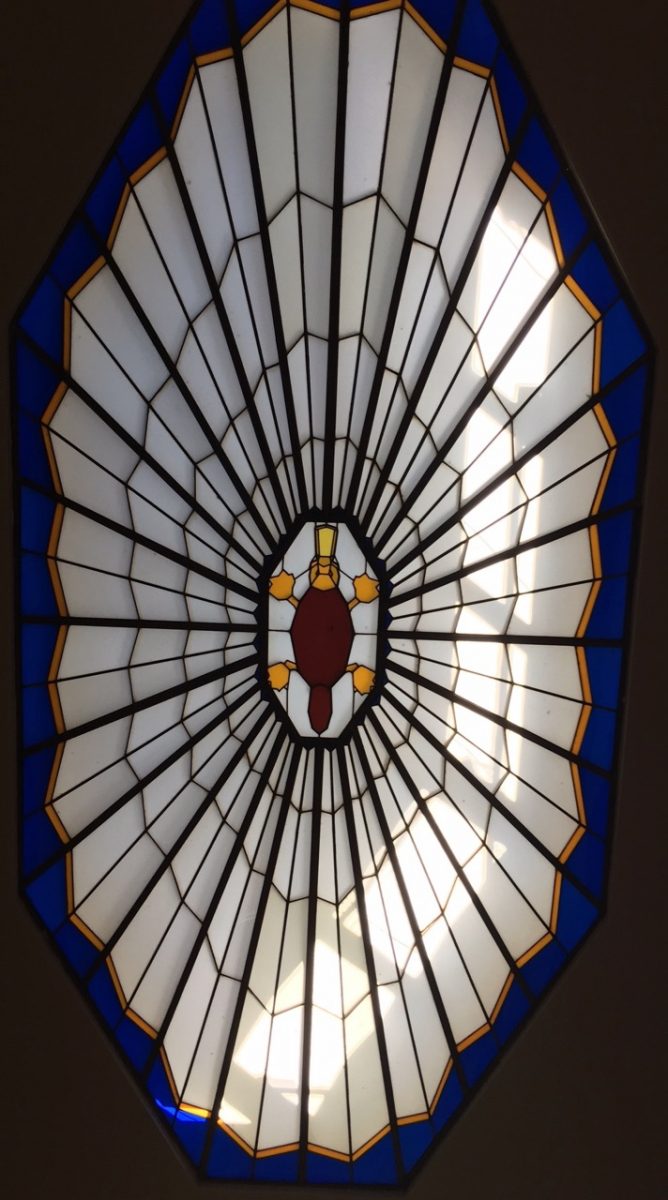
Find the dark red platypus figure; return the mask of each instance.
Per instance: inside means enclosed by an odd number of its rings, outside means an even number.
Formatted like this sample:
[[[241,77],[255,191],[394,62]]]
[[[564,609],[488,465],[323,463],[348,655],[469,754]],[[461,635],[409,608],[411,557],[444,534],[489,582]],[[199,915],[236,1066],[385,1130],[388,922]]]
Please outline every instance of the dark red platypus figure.
[[[348,662],[355,632],[350,613],[357,603],[370,603],[378,597],[378,583],[365,574],[354,579],[355,598],[347,603],[339,588],[340,570],[334,554],[338,532],[334,526],[322,525],[315,528],[315,555],[311,562],[309,572],[310,586],[299,601],[293,596],[295,578],[284,570],[270,580],[269,592],[276,599],[290,602],[296,610],[290,633],[296,661],[275,664],[268,667],[269,684],[277,691],[288,685],[290,672],[296,669],[310,688],[308,711],[310,724],[315,733],[322,734],[328,729],[332,714],[332,688],[348,672],[352,673],[354,690],[365,695],[373,688],[374,672],[367,667]]]

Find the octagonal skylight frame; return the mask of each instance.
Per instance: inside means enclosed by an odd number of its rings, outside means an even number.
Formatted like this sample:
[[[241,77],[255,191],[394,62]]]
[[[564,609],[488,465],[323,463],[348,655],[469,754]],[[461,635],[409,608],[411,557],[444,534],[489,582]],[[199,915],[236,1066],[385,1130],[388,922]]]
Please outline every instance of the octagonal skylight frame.
[[[337,1183],[403,1183],[463,1107],[466,1099],[603,911],[611,786],[616,777],[623,648],[628,645],[630,584],[637,544],[637,513],[644,439],[643,416],[651,385],[651,342],[591,212],[561,158],[498,23],[477,0],[466,3],[351,5],[351,18],[395,12],[424,32],[444,56],[441,89],[456,67],[488,82],[506,153],[505,178],[512,172],[539,201],[551,234],[561,276],[591,315],[594,330],[595,400],[610,433],[604,474],[593,515],[600,561],[594,563],[588,618],[577,639],[584,720],[578,747],[569,751],[579,776],[581,810],[578,838],[557,874],[561,881],[543,944],[517,959],[487,1024],[459,1044],[449,1030],[453,1064],[421,1113],[399,1115],[393,1105],[392,1054],[380,1046],[381,1073],[389,1105],[389,1128],[377,1130],[361,1147],[351,1139],[347,1155],[315,1143],[309,1136],[309,1115],[302,1101],[298,1142],[254,1152],[225,1113],[217,1124],[175,1090],[173,1072],[149,1022],[131,1010],[106,943],[66,910],[73,873],[67,830],[59,830],[48,795],[54,746],[66,736],[52,729],[59,705],[55,646],[57,570],[52,567],[60,529],[53,484],[57,477],[50,436],[43,440],[38,426],[59,407],[58,378],[72,379],[64,320],[72,310],[63,295],[73,298],[95,277],[89,270],[101,251],[108,266],[127,200],[126,179],[141,181],[165,141],[172,170],[176,159],[169,129],[176,133],[186,107],[194,56],[202,67],[229,57],[223,27],[225,4],[206,0],[194,8],[149,87],[153,100],[141,102],[15,321],[15,393],[16,505],[23,574],[17,590],[17,615],[22,622],[21,691],[23,743],[20,749],[23,831],[21,868],[23,893],[71,972],[165,1122],[204,1176]],[[343,803],[363,926],[362,871],[353,815],[353,793],[344,786]],[[263,27],[265,4],[239,5],[239,33],[245,45]],[[384,1015],[374,988],[372,939],[362,931],[376,1031],[382,1030]],[[312,866],[305,972],[313,983],[315,916]],[[337,21],[337,6],[300,2],[290,8]],[[254,193],[263,209],[261,164],[251,153]],[[270,235],[260,216],[260,233],[265,261],[271,258]],[[367,782],[377,817],[382,813],[372,770]],[[364,464],[359,456],[353,481],[356,493],[363,484]],[[350,779],[343,748],[336,749],[342,780]],[[397,859],[389,825],[384,835],[391,863]],[[340,186],[343,167],[343,140],[336,136]],[[325,499],[331,501],[331,469],[325,471]],[[254,118],[246,101],[243,107],[247,134]],[[274,321],[280,313],[280,298],[273,284]],[[300,765],[294,757],[287,774],[294,781]],[[288,357],[279,350],[279,367],[285,377]],[[426,185],[426,168],[418,172],[416,188]],[[328,429],[331,437],[333,412],[328,400]],[[452,45],[459,62],[451,63],[447,46]],[[363,437],[372,435],[370,416]]]

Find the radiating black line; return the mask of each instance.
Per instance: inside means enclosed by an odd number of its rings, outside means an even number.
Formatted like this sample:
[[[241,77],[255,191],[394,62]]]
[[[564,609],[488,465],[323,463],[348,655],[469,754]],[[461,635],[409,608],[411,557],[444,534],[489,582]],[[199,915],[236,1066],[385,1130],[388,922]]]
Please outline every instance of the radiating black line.
[[[243,744],[239,746],[230,760],[206,794],[170,848],[163,853],[163,858],[154,872],[123,917],[84,975],[84,980],[91,979],[100,961],[111,953],[146,901],[158,882],[170,867],[176,857],[211,805],[215,803],[217,795],[247,753],[247,747],[265,723],[263,714],[249,732]],[[168,803],[145,827],[135,840],[95,883],[86,896],[80,899],[76,907],[79,908],[106,877],[118,864],[147,834],[151,837],[151,827],[159,821],[173,804],[178,804],[181,793],[191,780],[187,781]],[[269,731],[268,738],[279,729],[277,741],[282,741],[281,727],[276,724]],[[213,846],[220,831],[226,823],[225,816],[209,848]],[[218,752],[213,750],[211,757]],[[234,807],[234,801],[229,811]]]
[[[303,1183],[306,1179],[309,1115],[308,1106],[310,1090],[310,1068],[312,1033],[314,965],[318,895],[321,814],[322,810],[324,753],[322,745],[317,745],[314,751],[314,773],[312,797],[311,831],[306,951],[304,970],[304,1022],[303,1026],[300,1093],[299,1151],[298,1180]]]
[[[363,334],[365,327],[369,293],[374,264],[374,255],[376,248],[376,240],[381,202],[387,203],[381,193],[394,100],[395,89],[405,10],[403,3],[399,8],[399,13],[387,102],[379,167],[378,182],[373,194],[374,209],[364,291],[355,358],[355,365],[351,388],[351,396],[341,470],[338,502],[351,511],[350,502],[350,491],[347,502],[343,502],[342,493],[347,467],[349,451],[353,445],[351,436],[359,372]],[[405,230],[405,223],[394,212],[393,214]]]
[[[332,799],[331,824],[331,841],[334,889],[334,912],[336,931],[336,943],[338,959],[338,984],[341,1001],[341,1025],[344,1059],[344,1078],[348,1151],[351,1155],[353,1143],[350,1104],[350,1086],[348,1057],[348,1043],[345,1018],[345,996],[341,931],[341,918],[340,909],[342,901],[340,894],[336,828],[334,806]],[[330,775],[330,796],[334,797],[334,772],[335,768],[334,755],[330,754],[328,759]]]
[[[462,517],[493,493],[495,489],[514,476],[535,457],[547,448],[604,400],[612,384],[591,395],[587,400],[525,452],[516,458],[466,501],[458,506],[455,514],[447,518],[420,541],[419,553],[431,546],[454,526],[460,523]],[[615,443],[615,447],[608,446],[605,451],[567,473],[539,493],[538,497],[544,495],[604,455],[608,455],[612,449],[624,444],[623,440]],[[399,559],[399,564],[391,568],[395,574],[415,556],[412,552]],[[647,360],[644,354],[624,372],[625,378]],[[426,519],[436,506],[435,504],[421,519]],[[589,335],[591,329],[579,341],[577,345]],[[528,503],[539,497],[526,498]],[[615,379],[614,386],[618,385],[620,379]],[[485,453],[491,443],[480,452]],[[544,380],[536,391],[544,386]],[[533,394],[527,401],[533,399]],[[561,362],[555,370],[559,369]]]
[[[151,97],[152,108],[165,144],[168,159],[208,286],[233,364],[250,419],[283,521],[286,525],[290,523],[290,514],[275,470],[266,435],[256,407],[254,398],[234,336],[231,323],[224,304],[215,274],[174,145],[157,100],[154,93]]]
[[[518,555],[550,544],[578,532],[596,527],[638,507],[638,502],[633,500],[579,520],[523,541],[517,542],[501,551],[475,561],[437,578],[425,581],[421,586],[396,594],[396,602],[406,603],[450,583],[459,581],[486,568],[511,559],[516,559]],[[564,480],[559,480],[554,486],[558,486]],[[406,565],[406,558],[399,565]]]
[[[484,835],[480,840],[489,855],[535,917],[546,933],[551,933],[549,922],[539,911],[515,877],[504,865],[500,858],[495,855],[489,845],[489,828],[492,812],[498,806],[490,800]],[[518,822],[517,829],[525,840],[536,843],[534,847],[555,870],[555,875],[560,874],[574,886],[596,907],[600,906],[596,897],[554,856],[542,846],[529,829]],[[425,738],[429,737],[430,742],[434,743],[426,728],[415,714],[413,720],[415,726]],[[467,819],[456,801],[450,796],[451,801],[461,816]],[[516,824],[516,820],[511,819],[508,810],[503,810],[502,815],[508,819],[510,824]],[[482,788],[478,787],[478,791],[483,794]],[[457,768],[462,771],[461,763]],[[469,825],[474,829],[473,824],[469,821]],[[437,779],[430,770],[433,779]]]
[[[258,1153],[267,1089],[267,1078],[268,1066],[276,1033],[273,1021],[284,1012],[300,1008],[300,1004],[297,1000],[288,1010],[284,1009],[276,1011],[278,994],[280,989],[290,911],[291,899],[298,853],[300,824],[307,814],[304,810],[304,799],[308,783],[308,772],[306,768],[301,774],[301,794],[298,805],[293,798],[298,789],[296,780],[293,790],[292,805],[298,812],[290,858],[290,868],[285,894],[274,884],[276,891],[285,902],[283,913],[274,978],[273,1001],[270,1012],[267,1004],[249,985],[248,994],[254,997],[270,1017],[270,1028],[264,1061],[260,1100],[258,1108],[257,1130],[254,1142],[254,1152]],[[305,1016],[307,1005],[305,992],[302,1002]]]
[[[432,658],[422,651],[405,650],[393,648],[395,654],[399,656],[395,661],[401,662],[403,657],[413,661],[419,659],[421,668],[425,663],[441,671],[448,670],[486,682],[490,682],[509,688],[521,688],[523,692],[557,699],[582,706],[583,702],[582,698],[559,691],[555,691],[533,684],[523,683],[513,678],[511,674],[507,676],[461,666],[455,655],[455,661],[445,661],[444,659]],[[597,708],[613,712],[616,710],[607,705],[599,704]],[[202,651],[203,654],[210,654],[210,651]],[[512,673],[512,665],[509,663],[509,669]]]
[[[497,380],[540,317],[570,274],[591,238],[591,233],[587,231],[567,260],[547,286],[521,327],[516,332],[490,371],[486,373],[485,379],[475,396],[457,422],[441,447],[436,450],[429,465],[403,501],[399,510],[390,521],[386,531],[377,538],[377,550],[386,544],[430,481],[468,424],[471,418],[492,390]],[[416,395],[418,403],[428,375],[423,370],[412,395],[408,411],[412,409]],[[434,342],[432,348],[438,351],[441,343]]]
[[[204,621],[198,620],[177,620],[165,619],[113,617],[90,617],[68,614],[61,616],[46,614],[48,615],[24,615],[21,622],[31,625],[44,625],[84,627],[153,629],[242,633],[257,633],[257,627],[254,622],[240,623]]]
[[[58,862],[98,829],[128,803],[176,763],[179,759],[193,750],[197,744],[228,720],[247,700],[253,689],[251,688],[239,696],[229,704],[222,714],[218,713],[199,730],[192,734],[186,742],[181,744],[94,818],[76,834],[69,836],[67,842],[58,847],[56,851],[45,858],[39,866],[25,876],[25,883],[27,887],[43,873]],[[262,719],[266,719],[267,714],[265,710]]]
[[[268,220],[264,200],[259,161],[255,138],[251,104],[237,17],[233,0],[223,0],[230,30],[239,97],[247,144],[248,157],[259,224],[259,233],[262,245],[270,304],[272,313],[285,408],[289,431],[300,504],[305,511],[309,506],[294,401],[281,316],[277,284],[273,260]]]
[[[237,264],[248,316],[266,388],[274,428],[281,453],[286,455],[269,378],[269,371],[272,364],[267,364],[259,333],[242,254],[243,243],[259,236],[259,231],[238,237],[230,204],[206,95],[199,67],[196,65],[195,76],[201,99],[212,151],[230,228],[232,235],[232,249],[225,265],[223,276],[228,271],[233,255]],[[285,470],[286,480],[291,502],[296,511],[298,507],[289,471]],[[272,487],[282,493],[276,465],[272,463],[270,474],[272,478]],[[243,362],[239,354],[239,362],[243,371]],[[258,413],[258,418],[263,429],[262,420]],[[252,402],[255,407],[255,398],[252,394]]]
[[[252,930],[249,934],[246,959],[224,1053],[202,1150],[199,1161],[199,1171],[205,1174],[215,1132],[220,1108],[228,1078],[240,1025],[247,998],[248,988],[256,954],[281,843],[302,752],[298,745],[292,744],[292,754],[270,851],[268,857]]]
[[[206,939],[232,873],[239,857],[244,851],[244,840],[262,800],[272,772],[287,739],[286,729],[279,725],[277,735],[256,785],[245,815],[236,832],[236,838],[206,911],[165,1013],[143,1073],[147,1078],[161,1048],[202,946]],[[241,752],[245,753],[248,747],[240,747]],[[266,815],[268,821],[271,807]],[[217,1111],[218,1105],[211,1111]]]
[[[432,831],[477,913],[496,945],[514,978],[527,998],[533,1001],[533,994],[504,940],[465,872],[464,868],[454,854],[419,789],[413,779],[397,748],[389,737],[376,713],[371,708],[369,719],[384,748],[401,777],[409,793]]]
[[[407,361],[411,351],[426,299],[435,273],[442,272],[446,289],[449,296],[449,284],[439,257],[439,249],[445,237],[454,206],[459,196],[460,185],[469,161],[469,157],[490,90],[490,84],[498,54],[498,50],[494,55],[491,67],[491,73],[485,82],[466,143],[438,239],[435,246],[415,238],[415,243],[426,247],[432,253],[432,260],[416,311],[389,402],[388,411],[378,441],[380,447],[391,408]],[[357,506],[361,512],[365,503],[371,481],[370,473]],[[371,510],[368,505],[365,512],[365,524],[369,523]]]
[[[188,492],[168,470],[140,443],[81,385],[76,381],[65,367],[54,360],[27,334],[19,329],[18,336],[35,356],[39,358],[66,387],[71,391],[126,445],[177,495],[193,509],[216,533],[248,563],[257,569],[258,563],[240,543],[220,524],[209,510],[198,501],[195,495]],[[129,381],[149,411],[148,402],[128,376]],[[158,414],[154,412],[154,416],[166,428]],[[198,464],[193,462],[194,470],[198,471]],[[96,338],[95,331],[89,327]],[[56,431],[48,430],[52,435]]]
[[[575,764],[579,764],[596,773],[608,776],[608,772],[582,758],[582,756],[543,737],[534,731],[510,721],[502,715],[475,703],[466,697],[389,659],[387,663],[387,670],[396,674],[440,696],[455,705],[459,705],[501,727],[504,731],[514,733],[526,740],[540,746],[544,749]],[[442,753],[447,756],[447,748],[441,747]],[[413,723],[418,719],[413,716]]]
[[[427,1113],[430,1103],[424,1077],[422,1061],[416,1040],[415,1029],[415,1014],[411,1012],[406,993],[405,984],[406,966],[400,967],[392,930],[392,919],[381,879],[381,873],[384,863],[377,867],[374,862],[374,872],[373,879],[385,926],[388,932],[395,978],[385,985],[398,990],[418,1079],[425,1113]],[[351,766],[359,799],[359,821],[364,830],[361,840],[366,839],[370,856],[374,854],[374,838],[366,804],[362,799],[365,788],[360,754],[353,747],[349,746]]]
[[[340,307],[345,145],[350,19],[350,0],[341,0],[339,25],[338,78],[334,170],[329,316],[323,480],[323,507],[325,512],[329,511],[333,504],[334,470],[336,447],[336,431],[339,348],[339,311]]]
[[[405,1177],[398,1131],[398,1122],[382,1015],[378,992],[378,985],[365,901],[365,897],[350,785],[344,747],[339,743],[336,748],[337,762],[343,798],[343,807],[350,852],[355,894],[360,926],[379,1057],[384,1086],[391,1138],[398,1179],[402,1181]]]
[[[94,466],[101,476],[107,476],[119,484],[123,492],[135,497],[150,509],[154,510],[160,517],[169,522],[183,535],[185,541],[189,537],[219,558],[223,557],[219,548],[215,547],[198,533],[191,530],[186,530],[184,524],[158,504],[156,500],[145,494],[127,480],[113,472],[111,468],[95,459],[79,445],[54,428],[49,428],[50,438],[74,450],[79,457]],[[148,536],[141,534],[135,525],[133,515],[130,509],[131,524],[127,526],[119,526],[125,531],[124,536],[133,541],[140,542]],[[56,482],[52,481],[53,495],[58,496],[60,502],[72,508],[81,503],[56,490]],[[245,566],[232,562],[234,566],[254,584],[257,578],[258,568],[252,573]],[[151,539],[156,546],[160,546],[160,554],[167,558],[178,552],[172,550],[164,543]],[[37,491],[45,486],[22,478],[20,481],[23,486],[29,486]],[[99,524],[105,524],[105,518],[99,515],[95,518]],[[87,509],[89,513],[100,514],[101,510]],[[37,418],[31,417],[32,421],[38,425]],[[187,558],[192,563],[198,560]]]
[[[191,573],[202,577],[256,604],[258,596],[256,591],[241,584],[200,563],[141,533],[136,529],[124,525],[98,510],[91,509],[84,504],[32,480],[21,478],[20,483],[57,504],[66,508],[117,534],[136,546],[140,546],[153,552],[160,557],[181,566]],[[88,567],[87,563],[78,563],[79,566]]]
[[[127,662],[122,662],[118,665],[101,667],[90,670],[67,675],[59,673],[56,682],[60,684],[98,679],[102,682],[104,677],[122,674],[129,674],[130,680],[146,668],[161,667],[167,664],[180,664],[185,668],[191,665],[195,665],[198,658],[210,657],[214,654],[219,655],[225,653],[221,647],[207,647],[206,649],[170,654],[163,657],[134,661],[129,657]],[[24,684],[26,690],[42,686],[44,681]],[[243,644],[244,648],[249,647],[252,643],[248,641]]]
[[[377,787],[373,772],[359,730],[355,730],[353,739],[360,761],[369,793],[401,897],[404,908],[430,991],[448,1046],[457,1077],[464,1092],[468,1092],[468,1084],[462,1067],[456,1042],[439,987],[434,974],[433,967],[425,948],[422,934],[413,906],[410,894],[399,863],[396,848]]]
[[[427,131],[420,165],[416,178],[412,204],[404,235],[403,243],[387,311],[386,321],[370,391],[360,438],[356,453],[346,504],[350,512],[355,510],[361,478],[380,394],[402,293],[405,282],[421,208],[453,69],[456,47],[467,0],[458,0],[451,32],[445,53]],[[382,195],[382,176],[378,194]]]
[[[512,170],[517,152],[525,135],[531,114],[527,110],[522,119],[507,153],[502,167],[473,237],[456,281],[453,286],[444,312],[425,358],[393,442],[380,471],[380,476],[367,506],[367,512],[374,512],[378,509],[384,488],[395,460],[403,444],[411,420],[414,415],[451,322],[457,313],[459,301],[471,273],[490,220],[497,206]]]
[[[520,645],[616,648],[622,645],[622,638],[591,638],[587,636],[581,637],[558,637],[545,634],[537,635],[512,634],[499,632],[486,634],[478,633],[402,630],[389,628],[384,636],[392,639],[418,641],[438,641],[496,643],[504,645]],[[588,579],[588,583],[594,582]]]
[[[269,545],[273,544],[274,538],[228,457],[197,403],[179,370],[148,318],[135,294],[92,221],[84,211],[81,218],[87,232],[95,244],[124,296],[185,402],[238,495],[252,516],[258,528]]]
[[[127,717],[131,717],[153,706],[185,694],[199,687],[222,679],[250,666],[256,665],[258,661],[257,653],[247,657],[171,687],[142,699],[123,706],[65,730],[64,732],[31,744],[25,748],[26,755],[36,753],[48,747],[52,747]]]
[[[536,835],[518,819],[509,807],[505,806],[491,790],[435,737],[415,713],[411,714],[399,700],[388,691],[387,700],[405,719],[409,719],[426,741],[435,748],[447,764],[466,779],[489,805],[494,810],[519,832],[522,837],[558,872],[567,880],[598,909],[600,905],[599,899],[571,872],[566,863],[562,863],[557,856],[547,849]],[[538,740],[526,731],[511,725],[503,718],[498,718],[499,723],[529,740]],[[590,765],[575,755],[566,756],[591,770]],[[517,883],[499,861],[500,867],[520,892]],[[559,748],[543,741],[544,748],[559,752]],[[496,720],[496,715],[482,711],[484,715]],[[429,681],[421,680],[422,686],[429,687]],[[531,902],[521,893],[526,901],[533,908]],[[435,685],[428,690],[439,691]],[[458,696],[456,703],[464,702]]]
[[[296,194],[294,198],[296,207],[296,216],[298,236],[300,281],[306,388],[309,425],[309,450],[312,484],[311,503],[318,505],[318,489],[316,477],[315,440],[313,413],[310,343],[305,275],[305,257],[302,215],[302,200],[299,161],[296,109],[294,63],[291,11],[289,2],[286,6],[287,43],[289,69],[292,134]]]
[[[133,184],[131,190],[136,207],[163,270],[171,286],[175,300],[180,308],[185,321],[200,354],[203,364],[228,420],[230,426],[236,434],[240,449],[254,475],[257,475],[257,471],[237,429],[225,401],[218,381],[205,352],[196,325],[198,317],[208,308],[211,301],[206,302],[203,309],[192,320],[185,302],[182,297],[162,248],[146,215],[136,188]],[[274,469],[270,459],[270,468]],[[219,439],[221,446],[223,439]],[[215,489],[217,495],[221,494]]]

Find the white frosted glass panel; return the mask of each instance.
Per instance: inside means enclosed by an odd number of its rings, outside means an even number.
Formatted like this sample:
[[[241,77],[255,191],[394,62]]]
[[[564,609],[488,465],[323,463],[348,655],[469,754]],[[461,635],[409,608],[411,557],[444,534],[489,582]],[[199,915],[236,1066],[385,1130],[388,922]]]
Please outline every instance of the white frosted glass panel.
[[[290,8],[290,31],[293,61],[293,84],[295,96],[299,181],[301,190],[326,203],[332,203],[338,74],[338,23],[297,8]]]
[[[228,202],[231,210],[233,227],[237,237],[247,236],[257,229],[257,216],[243,122],[237,87],[235,65],[231,58],[204,67],[201,71],[202,86],[220,167],[222,171]]]
[[[75,305],[102,343],[108,348],[130,378],[145,396],[150,396],[165,378],[167,370],[108,266],[97,273],[76,298]],[[91,370],[92,365],[87,356],[90,351],[90,345],[84,350],[77,339],[73,346],[73,373],[80,369],[82,373],[82,382],[94,383],[95,377]],[[89,388],[95,395],[95,386]]]
[[[259,34],[243,50],[253,121],[253,126],[267,214],[270,220],[295,190],[294,147],[290,89],[291,85],[288,38],[287,15],[284,11],[275,16]]]
[[[384,1126],[388,1119],[386,1099],[377,1042],[375,1021],[370,997],[365,997],[350,1014],[345,1021],[345,1031],[348,1066],[351,1136],[353,1152]],[[381,992],[386,1006],[394,1002],[394,998],[386,988]]]
[[[364,19],[353,22],[350,29],[344,182],[344,203],[361,198],[377,190],[379,184],[383,143],[387,124],[393,66],[399,23],[399,13],[389,12],[370,19]]]
[[[418,239],[436,247],[442,234],[443,224],[452,198],[485,85],[485,81],[470,72],[453,67],[430,164],[416,232]],[[497,155],[497,142],[492,142]]]
[[[215,274],[219,278],[231,248],[233,237],[213,144],[207,122],[207,115],[197,77],[191,88],[175,142],[175,149],[202,236]]]
[[[113,256],[152,327],[168,354],[175,358],[185,335],[188,317],[152,238],[136,199],[131,195],[126,206],[113,246]]]
[[[395,82],[382,181],[382,191],[389,203],[402,220],[407,221],[411,212],[415,183],[420,167],[438,82],[443,62],[443,54],[412,19],[405,17],[402,22]]]
[[[451,286],[456,280],[485,209],[504,159],[504,154],[493,104],[489,92],[483,103],[482,110],[448,216],[444,237],[440,247],[446,278]]]

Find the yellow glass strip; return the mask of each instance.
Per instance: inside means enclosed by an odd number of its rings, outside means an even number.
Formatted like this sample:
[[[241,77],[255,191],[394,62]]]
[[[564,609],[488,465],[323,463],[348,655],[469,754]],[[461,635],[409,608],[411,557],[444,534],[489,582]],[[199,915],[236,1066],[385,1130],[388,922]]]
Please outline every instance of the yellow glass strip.
[[[551,204],[548,201],[545,206],[545,212],[556,258],[560,269],[563,269],[565,262],[565,257],[554,214]]]
[[[91,265],[69,289],[67,293],[67,298],[72,301],[104,266],[105,262],[104,258],[100,255]]]
[[[576,829],[558,858],[560,862],[565,863],[572,853],[586,831],[584,823]]]
[[[228,47],[220,50],[207,53],[196,58],[196,65],[199,67],[204,67],[233,57],[233,49]]]
[[[547,932],[531,947],[521,956],[517,960],[517,966],[522,967],[542,949],[551,942],[553,935],[551,932]]]
[[[76,913],[70,913],[70,920],[89,941],[100,951],[104,949],[104,944],[101,940]]]
[[[131,193],[131,187],[126,183],[107,239],[107,247],[111,250],[115,241],[121,221]]]
[[[500,135],[506,155],[509,151],[510,146],[507,133],[496,82],[494,78],[490,76],[490,89]]]
[[[279,0],[276,4],[264,14],[248,32],[241,37],[241,45],[246,46],[286,5],[286,0]]]
[[[435,45],[444,53],[447,49],[447,44],[433,29],[421,14],[406,0],[405,7],[406,13],[412,18]]]
[[[496,1019],[511,988],[514,980],[514,976],[512,972],[509,972],[500,994],[490,1016],[490,1025],[492,1025]]]
[[[307,1149],[312,1152],[317,1154],[344,1162],[350,1162],[351,1158],[350,1154],[343,1152],[332,1150],[314,1143],[309,1142],[307,1145]]]
[[[516,161],[512,167],[512,171],[529,189],[536,198],[543,204],[546,199],[546,193],[527,171]]]
[[[477,1041],[486,1033],[490,1031],[490,1025],[488,1021],[475,1030],[469,1035],[457,1044],[457,1050],[461,1052],[465,1050]]]
[[[299,1149],[299,1142],[286,1144],[257,1151],[256,1156],[259,1159],[292,1152]]]
[[[598,321],[601,315],[599,311],[573,277],[569,275],[565,278],[565,283],[568,288],[585,309],[588,314],[594,321]]]
[[[429,1107],[430,1116],[434,1112],[453,1067],[452,1059],[450,1059],[442,1076],[431,1103]]]
[[[176,138],[186,104],[190,95],[193,83],[195,79],[195,65],[193,64],[189,69],[186,81],[172,124],[170,136],[173,143]]]
[[[288,0],[292,6],[336,21],[340,20],[340,11],[330,8],[325,5],[317,3],[316,0]]]
[[[351,11],[350,16],[351,20],[357,19],[396,9],[402,7],[402,0],[380,0],[380,2],[366,5]]]
[[[387,1124],[375,1135],[366,1142],[354,1152],[351,1157],[351,1161],[355,1161],[362,1156],[365,1152],[371,1148],[388,1133],[391,1125]]]
[[[482,78],[488,79],[491,73],[490,69],[465,58],[459,56],[455,56],[454,61],[454,66]]]

